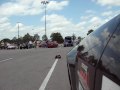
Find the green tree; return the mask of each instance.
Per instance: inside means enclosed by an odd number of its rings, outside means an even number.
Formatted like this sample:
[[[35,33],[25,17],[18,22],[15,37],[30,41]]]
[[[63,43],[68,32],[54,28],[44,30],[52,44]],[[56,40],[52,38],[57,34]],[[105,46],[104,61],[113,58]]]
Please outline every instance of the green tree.
[[[14,40],[14,41],[18,39],[15,37],[14,36],[12,40]]]
[[[25,34],[23,38],[23,42],[33,41],[34,40],[33,36],[32,36],[28,33],[26,34]]]
[[[75,34],[74,33],[72,36],[73,42],[76,38]]]
[[[57,41],[59,43],[63,43],[64,40],[63,39],[62,35],[58,32],[56,33],[52,33],[50,37],[52,40],[53,41]]]
[[[40,38],[41,37],[37,34],[34,35],[34,40],[39,40]]]
[[[5,44],[6,42],[10,43],[12,41],[10,39],[6,38],[5,38],[0,41],[3,41]]]
[[[47,36],[45,35],[43,35],[42,38],[43,42],[44,41],[48,40]]]
[[[23,37],[19,37],[19,39],[15,37],[12,39],[12,42],[19,45],[19,44],[23,43]]]
[[[11,42],[13,43],[17,43],[17,38],[15,37],[14,36],[12,40],[11,38]]]
[[[94,31],[95,30],[90,29],[87,34],[88,35]]]
[[[17,39],[17,42],[21,43],[25,42],[23,40],[23,37],[19,37],[21,38]]]
[[[80,42],[82,40],[81,36],[79,36],[78,39]]]

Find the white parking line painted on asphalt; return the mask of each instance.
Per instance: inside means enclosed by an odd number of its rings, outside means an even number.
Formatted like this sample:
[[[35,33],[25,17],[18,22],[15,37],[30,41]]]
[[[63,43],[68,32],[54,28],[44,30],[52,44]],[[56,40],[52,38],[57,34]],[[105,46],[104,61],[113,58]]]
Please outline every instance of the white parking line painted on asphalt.
[[[3,62],[8,61],[13,59],[14,58],[9,58],[7,59],[1,60],[0,63]]]
[[[47,84],[53,72],[58,61],[58,59],[56,59],[50,70],[44,80],[39,89],[40,90],[45,90]]]

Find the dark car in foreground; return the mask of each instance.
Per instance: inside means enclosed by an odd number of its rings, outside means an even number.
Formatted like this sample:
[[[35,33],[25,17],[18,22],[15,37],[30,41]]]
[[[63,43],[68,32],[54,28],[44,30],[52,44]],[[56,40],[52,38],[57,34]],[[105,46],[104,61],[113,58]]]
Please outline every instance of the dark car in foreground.
[[[120,13],[119,15],[115,17],[100,27],[80,42],[80,44],[73,48],[67,55],[67,60],[68,72],[71,88],[71,90],[120,90]]]

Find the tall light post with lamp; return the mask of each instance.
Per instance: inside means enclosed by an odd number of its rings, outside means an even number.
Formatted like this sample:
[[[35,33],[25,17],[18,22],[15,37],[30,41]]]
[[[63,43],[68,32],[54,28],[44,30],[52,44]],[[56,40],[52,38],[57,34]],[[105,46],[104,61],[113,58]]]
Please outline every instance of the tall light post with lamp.
[[[45,9],[45,37],[46,39],[44,40],[47,40],[47,36],[46,29],[46,7],[49,2],[50,1],[43,0],[45,1],[41,1],[41,4],[43,4]]]
[[[19,29],[20,27],[19,26],[20,22],[17,22],[18,25],[18,50],[20,46],[19,45],[20,45],[19,38]]]

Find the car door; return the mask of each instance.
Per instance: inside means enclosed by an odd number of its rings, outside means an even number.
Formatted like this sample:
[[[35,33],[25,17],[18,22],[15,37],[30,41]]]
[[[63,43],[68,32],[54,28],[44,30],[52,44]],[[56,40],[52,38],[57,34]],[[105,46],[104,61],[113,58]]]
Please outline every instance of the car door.
[[[112,35],[110,40],[100,60],[98,65],[96,74],[95,83],[95,90],[120,90],[120,15],[118,18],[119,22],[118,26],[115,31],[113,35]]]
[[[99,60],[102,55],[105,48],[110,39],[110,38],[112,35],[118,24],[118,21],[116,21],[116,16],[115,18],[111,20],[99,28],[94,32],[91,34],[80,43],[78,50],[79,51],[78,54],[77,58],[78,58],[77,66],[76,70],[76,74],[77,80],[76,78],[77,86],[76,85],[77,89],[78,90],[102,90],[97,88],[101,88],[99,86],[95,88],[96,83],[96,79],[100,80],[99,79],[99,77],[100,76],[96,77],[96,70]],[[99,73],[97,74],[99,75]],[[97,85],[99,85],[98,83]]]

